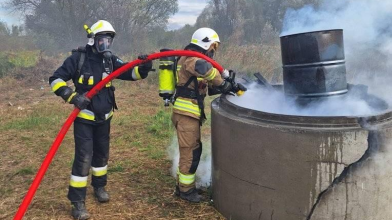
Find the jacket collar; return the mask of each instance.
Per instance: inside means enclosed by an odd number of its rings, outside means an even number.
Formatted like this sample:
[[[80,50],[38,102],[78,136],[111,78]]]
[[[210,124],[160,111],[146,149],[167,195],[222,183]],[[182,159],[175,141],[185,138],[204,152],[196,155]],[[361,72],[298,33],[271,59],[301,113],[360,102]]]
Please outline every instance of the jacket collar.
[[[86,47],[87,55],[88,59],[96,62],[101,63],[103,62],[103,56],[101,54],[97,53],[95,49],[91,46],[87,45]]]

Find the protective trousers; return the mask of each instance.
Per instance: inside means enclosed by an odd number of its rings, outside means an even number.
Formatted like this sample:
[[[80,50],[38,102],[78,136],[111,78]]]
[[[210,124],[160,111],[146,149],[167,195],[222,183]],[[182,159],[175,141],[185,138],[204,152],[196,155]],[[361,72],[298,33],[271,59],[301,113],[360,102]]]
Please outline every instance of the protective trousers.
[[[195,175],[197,168],[199,164],[200,158],[202,151],[202,145],[200,139],[200,124],[199,119],[194,118],[189,116],[173,113],[172,117],[172,121],[177,131],[178,140],[180,156],[179,161],[179,165],[177,173],[177,183],[181,192],[186,192],[195,187]]]
[[[72,170],[72,172],[68,194],[68,198],[71,202],[80,201],[85,201],[87,183],[90,167],[92,168],[92,178],[91,185],[94,187],[104,187],[107,183],[107,165],[109,152],[110,119],[100,124],[90,124],[78,122],[74,122],[75,155]]]

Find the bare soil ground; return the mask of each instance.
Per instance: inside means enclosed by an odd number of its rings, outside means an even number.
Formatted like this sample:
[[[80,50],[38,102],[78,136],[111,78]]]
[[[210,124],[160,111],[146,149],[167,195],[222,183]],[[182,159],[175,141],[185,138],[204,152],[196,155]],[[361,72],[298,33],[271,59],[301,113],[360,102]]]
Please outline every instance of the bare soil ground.
[[[173,196],[175,180],[170,174],[171,162],[167,159],[166,150],[173,134],[173,129],[170,121],[171,109],[163,107],[163,103],[157,93],[156,73],[152,73],[150,79],[138,82],[115,81],[116,89],[116,99],[120,108],[115,113],[112,123],[111,140],[111,148],[109,164],[109,182],[107,188],[111,195],[111,201],[106,204],[100,204],[93,198],[92,187],[88,187],[87,200],[87,208],[91,215],[93,220],[124,219],[224,219],[212,206],[207,191],[203,192],[204,202],[197,204],[191,204]],[[50,60],[43,60],[38,67],[24,70],[18,70],[0,81],[0,219],[12,219],[18,208],[59,130],[72,110],[72,106],[64,102],[52,93],[47,81],[49,76],[60,63]],[[73,131],[71,127],[50,166],[26,214],[24,219],[53,219],[63,220],[70,219],[70,204],[66,197],[74,152]],[[209,125],[203,127],[204,135],[209,134]]]

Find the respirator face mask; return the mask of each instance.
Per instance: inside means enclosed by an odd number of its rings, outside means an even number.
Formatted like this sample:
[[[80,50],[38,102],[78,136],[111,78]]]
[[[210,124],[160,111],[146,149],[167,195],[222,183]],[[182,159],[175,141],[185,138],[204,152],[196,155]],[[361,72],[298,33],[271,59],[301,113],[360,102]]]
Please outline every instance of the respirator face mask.
[[[104,54],[102,55],[106,58],[110,58],[112,54],[111,49],[113,42],[113,37],[109,35],[97,35],[99,36],[95,36],[95,47],[99,53]]]
[[[213,58],[215,54],[215,53],[219,47],[219,43],[218,42],[214,42],[210,47],[208,51],[207,49],[206,56],[207,56],[211,58]]]

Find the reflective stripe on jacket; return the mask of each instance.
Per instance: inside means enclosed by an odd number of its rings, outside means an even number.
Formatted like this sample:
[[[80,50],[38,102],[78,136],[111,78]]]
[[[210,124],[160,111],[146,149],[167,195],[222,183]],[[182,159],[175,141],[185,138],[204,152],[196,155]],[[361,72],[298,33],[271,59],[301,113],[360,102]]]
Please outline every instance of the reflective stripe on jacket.
[[[177,66],[179,69],[177,76],[178,80],[177,86],[184,86],[192,76],[197,77],[199,94],[204,97],[207,92],[207,87],[211,85],[218,86],[222,84],[223,80],[218,70],[213,67],[210,63],[202,59],[195,57],[181,57],[178,62]],[[201,115],[201,110],[197,103],[197,100],[189,98],[183,97],[177,97],[173,105],[173,112],[180,114],[185,115],[199,119]],[[190,89],[195,89],[195,83],[191,82],[188,87]]]

